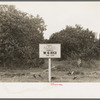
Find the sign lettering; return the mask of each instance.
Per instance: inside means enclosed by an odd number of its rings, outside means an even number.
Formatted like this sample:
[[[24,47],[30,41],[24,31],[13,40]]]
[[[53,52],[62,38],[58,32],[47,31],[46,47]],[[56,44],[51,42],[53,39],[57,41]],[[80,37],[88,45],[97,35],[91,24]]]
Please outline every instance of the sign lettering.
[[[60,58],[61,56],[61,45],[59,44],[39,44],[39,57],[42,58]]]

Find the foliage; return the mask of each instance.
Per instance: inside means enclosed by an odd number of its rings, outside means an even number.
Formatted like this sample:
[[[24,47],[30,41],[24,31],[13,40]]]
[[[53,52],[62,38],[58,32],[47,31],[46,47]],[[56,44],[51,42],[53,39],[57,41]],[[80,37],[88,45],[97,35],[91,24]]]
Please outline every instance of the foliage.
[[[68,58],[75,59],[80,58],[86,60],[93,59],[91,58],[96,58],[98,56],[98,52],[100,55],[100,45],[98,48],[97,43],[98,40],[96,40],[95,35],[96,34],[88,29],[82,29],[84,28],[79,25],[75,25],[75,27],[69,26],[68,26],[64,29],[59,32],[53,33],[51,36],[49,40],[49,42],[54,43],[61,43],[61,49],[62,59],[70,59]]]
[[[11,65],[13,66],[14,64],[18,66],[18,65],[22,66],[21,65],[29,64],[36,67],[37,66],[39,66],[40,62],[38,55],[38,44],[42,42],[43,42],[43,31],[47,30],[44,22],[42,18],[38,15],[35,17],[26,13],[16,9],[15,6],[9,5],[11,6],[5,5],[0,5],[0,56],[1,54],[0,59],[2,65],[3,63],[5,67],[7,65],[11,66]]]

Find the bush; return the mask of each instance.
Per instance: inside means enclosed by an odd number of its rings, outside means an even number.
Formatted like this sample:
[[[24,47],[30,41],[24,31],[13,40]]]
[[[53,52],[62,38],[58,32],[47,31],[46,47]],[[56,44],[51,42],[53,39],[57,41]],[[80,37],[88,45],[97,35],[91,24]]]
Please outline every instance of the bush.
[[[44,29],[45,31],[45,24],[42,18],[38,15],[35,17],[24,12],[20,11],[15,8],[15,6],[1,5],[0,6],[0,56],[1,54],[0,59],[2,67],[3,66],[11,67],[9,66],[15,66],[19,67],[27,65],[34,67],[39,67],[37,66],[41,65],[41,61],[42,63],[44,62],[40,59],[39,58],[39,43],[43,43],[44,42],[43,33]]]
[[[84,60],[86,59],[87,60],[94,59],[92,58],[97,58],[98,55],[100,55],[100,48],[98,48],[97,43],[98,40],[95,37],[95,33],[91,31],[88,29],[84,29],[80,26],[79,25],[75,25],[75,27],[68,26],[64,29],[58,32],[52,34],[49,40],[50,43],[61,43],[61,57],[62,61],[64,59],[68,59],[66,60],[70,59],[74,60],[80,58]]]

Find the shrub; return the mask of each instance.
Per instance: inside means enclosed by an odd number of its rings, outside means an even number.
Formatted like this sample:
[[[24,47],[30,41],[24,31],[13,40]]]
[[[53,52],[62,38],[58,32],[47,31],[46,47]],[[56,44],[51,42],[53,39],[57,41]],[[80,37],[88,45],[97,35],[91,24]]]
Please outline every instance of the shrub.
[[[40,57],[38,55],[39,53],[39,43],[42,43],[44,39],[43,36],[43,32],[45,29],[45,24],[42,18],[38,15],[35,17],[24,12],[20,11],[15,8],[15,6],[9,5],[11,6],[5,5],[0,5],[0,56],[1,65],[6,66],[15,66],[20,67],[28,64],[29,65],[35,67],[39,66],[40,65],[42,60],[38,58]]]

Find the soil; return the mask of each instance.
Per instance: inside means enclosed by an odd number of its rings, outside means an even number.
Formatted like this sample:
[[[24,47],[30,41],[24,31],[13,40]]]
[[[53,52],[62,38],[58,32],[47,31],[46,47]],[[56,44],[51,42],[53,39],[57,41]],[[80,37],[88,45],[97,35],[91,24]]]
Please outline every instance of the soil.
[[[51,81],[54,82],[100,82],[100,61],[95,61],[96,66],[88,67],[78,67],[70,65],[69,67],[68,62],[66,61],[52,61],[52,66],[55,66],[54,70],[52,67],[51,76]],[[1,66],[0,71],[0,82],[48,82],[48,71],[43,71],[49,68],[48,67],[47,63],[45,63],[45,65],[41,68],[37,68],[21,69],[12,69],[2,68]],[[67,66],[68,64],[68,67],[65,66]],[[60,67],[61,65],[61,69]]]

